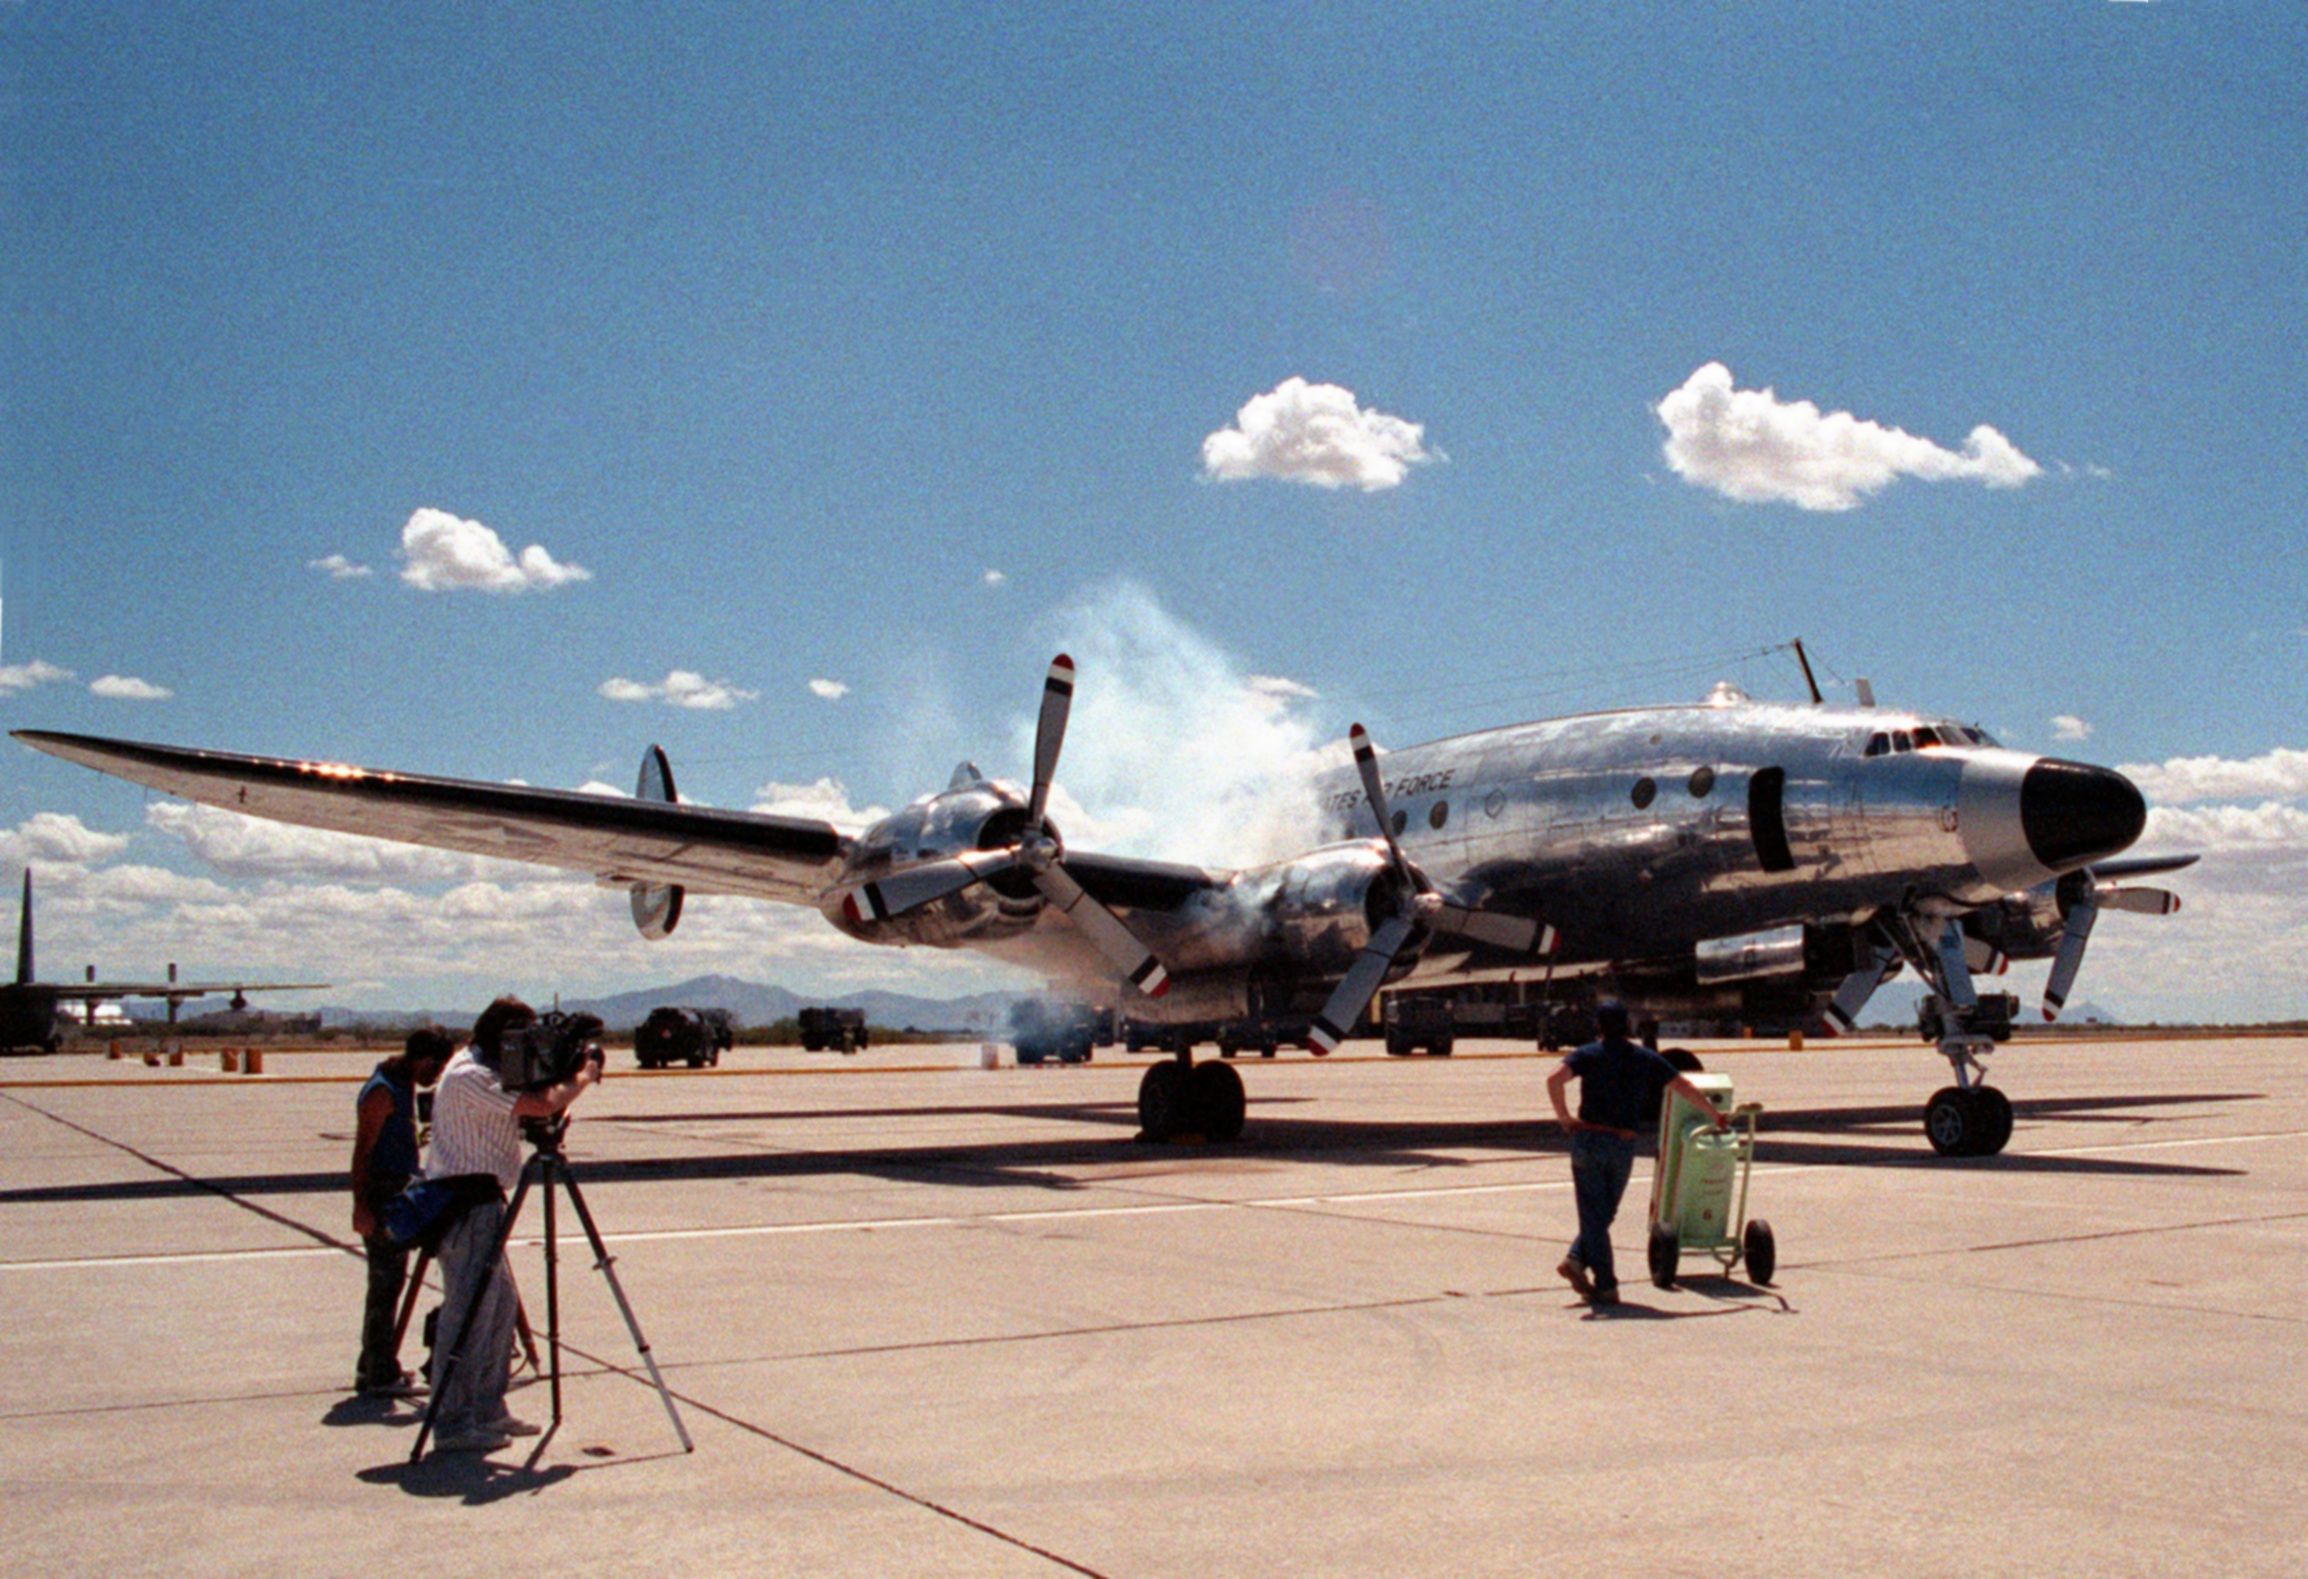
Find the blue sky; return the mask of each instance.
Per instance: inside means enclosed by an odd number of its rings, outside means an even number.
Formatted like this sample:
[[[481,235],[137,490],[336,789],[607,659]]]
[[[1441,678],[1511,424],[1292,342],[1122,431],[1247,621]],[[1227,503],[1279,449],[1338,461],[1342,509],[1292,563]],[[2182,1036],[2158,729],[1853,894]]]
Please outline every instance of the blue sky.
[[[2210,851],[2168,923],[2118,917],[2095,938],[2083,993],[2137,1014],[2308,1014],[2292,961],[2308,937],[2299,318],[2308,295],[2308,28],[2284,8],[2123,3],[1953,9],[1631,5],[1434,13],[1403,8],[6,7],[1,722],[492,777],[628,784],[643,744],[662,741],[689,798],[786,805],[805,785],[854,809],[940,785],[962,754],[1018,773],[1042,665],[1088,649],[1069,785],[1100,828],[1141,847],[1222,825],[1206,780],[1165,782],[1177,762],[1227,776],[1352,720],[1396,741],[1586,706],[1689,697],[1723,674],[1788,695],[1785,659],[1737,659],[1799,632],[1835,674],[1987,724],[2010,742],[2155,770],[2153,837]],[[188,963],[327,972],[341,1001],[457,1003],[537,976],[536,917],[564,917],[582,986],[624,986],[709,967],[798,985],[976,986],[979,967],[874,953],[829,938],[814,918],[710,910],[697,936],[649,951],[619,901],[513,874],[251,849],[16,747],[0,769],[0,863],[51,866],[46,972]],[[1205,465],[1248,404],[1307,446],[1231,441],[1245,476]],[[539,547],[437,563],[404,543]]]

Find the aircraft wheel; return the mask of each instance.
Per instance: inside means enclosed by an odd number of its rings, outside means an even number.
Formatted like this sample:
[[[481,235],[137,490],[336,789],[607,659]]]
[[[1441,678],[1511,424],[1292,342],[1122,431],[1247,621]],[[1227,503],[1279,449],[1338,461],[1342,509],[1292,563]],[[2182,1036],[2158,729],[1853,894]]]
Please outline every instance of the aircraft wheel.
[[[1138,1109],[1143,1139],[1165,1141],[1185,1126],[1188,1102],[1188,1071],[1173,1061],[1165,1060],[1147,1068],[1142,1078],[1138,1098]]]
[[[1935,1093],[1928,1102],[1925,1112],[1926,1133],[1935,1151],[1941,1156],[1969,1156],[1979,1154],[1984,1115],[1970,1093],[1955,1087],[1946,1087]]]
[[[1752,1282],[1766,1285],[1772,1283],[1776,1267],[1776,1247],[1773,1232],[1768,1222],[1752,1218],[1746,1225],[1743,1234],[1743,1253]]]
[[[1663,1050],[1661,1055],[1677,1072],[1686,1074],[1703,1072],[1704,1067],[1700,1059],[1686,1048],[1672,1047]]]
[[[1203,1063],[1192,1068],[1187,1080],[1195,1127],[1208,1139],[1215,1141],[1231,1141],[1240,1137],[1245,1120],[1246,1096],[1241,1078],[1231,1066],[1223,1063]]]
[[[1996,1155],[2003,1151],[2012,1133],[2014,1120],[2012,1107],[2008,1097],[1997,1088],[1981,1086],[1972,1091],[1976,1109],[1982,1121],[1982,1130],[1977,1151],[1977,1155]]]
[[[1671,1289],[1676,1281],[1679,1259],[1679,1236],[1673,1228],[1655,1225],[1650,1230],[1647,1248],[1649,1270],[1653,1283],[1661,1289]]]

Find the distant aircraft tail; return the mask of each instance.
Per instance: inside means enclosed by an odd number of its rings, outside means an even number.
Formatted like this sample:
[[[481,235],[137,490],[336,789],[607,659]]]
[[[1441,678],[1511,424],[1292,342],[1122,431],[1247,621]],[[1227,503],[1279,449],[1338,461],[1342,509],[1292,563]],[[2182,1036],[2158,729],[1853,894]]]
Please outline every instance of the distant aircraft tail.
[[[34,948],[32,882],[31,870],[28,864],[24,871],[16,981],[20,985],[30,984],[34,978]]]

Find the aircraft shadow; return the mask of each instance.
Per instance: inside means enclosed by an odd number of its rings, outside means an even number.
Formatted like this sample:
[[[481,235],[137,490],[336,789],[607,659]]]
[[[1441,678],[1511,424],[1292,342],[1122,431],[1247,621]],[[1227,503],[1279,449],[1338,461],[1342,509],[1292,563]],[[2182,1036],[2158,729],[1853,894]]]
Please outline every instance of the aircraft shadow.
[[[1254,1099],[1250,1126],[1241,1141],[1215,1145],[1139,1145],[1134,1106],[1121,1103],[864,1109],[840,1117],[1024,1116],[1099,1127],[1104,1135],[826,1150],[778,1149],[704,1156],[589,1158],[576,1130],[570,1148],[576,1176],[586,1185],[862,1175],[896,1182],[1080,1191],[1109,1181],[1061,1171],[1174,1158],[1183,1168],[1202,1158],[1307,1161],[1391,1169],[1476,1167],[1466,1152],[1563,1154],[1566,1138],[1532,1113],[1482,1120],[1301,1118],[1282,1111],[1309,1099]],[[2022,1151],[1971,1159],[1937,1158],[1924,1143],[1917,1106],[1778,1108],[1766,1113],[1756,1155],[1762,1164],[1945,1168],[2050,1175],[2178,1178],[2237,1177],[2244,1169],[2110,1156],[2045,1155]],[[345,1176],[329,1171],[160,1178],[0,1189],[0,1206],[222,1197],[342,1194]],[[2264,1100],[2263,1093],[2229,1093],[2029,1099],[2014,1103],[2016,1117],[2028,1126],[2121,1124],[2129,1133],[2174,1120],[2151,1112]],[[616,1128],[770,1122],[799,1128],[829,1113],[759,1111],[597,1121]]]

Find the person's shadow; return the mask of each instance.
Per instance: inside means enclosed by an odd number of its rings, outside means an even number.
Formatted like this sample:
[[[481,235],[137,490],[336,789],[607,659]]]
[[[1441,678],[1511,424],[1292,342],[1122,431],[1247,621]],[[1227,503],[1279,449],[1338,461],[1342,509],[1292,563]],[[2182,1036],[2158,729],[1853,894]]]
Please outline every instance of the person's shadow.
[[[456,1498],[468,1506],[484,1505],[509,1497],[532,1494],[573,1477],[578,1467],[566,1464],[537,1467],[534,1454],[526,1463],[501,1463],[475,1453],[433,1453],[413,1464],[404,1458],[359,1472],[357,1477],[367,1484],[393,1486],[414,1497]]]
[[[1583,1319],[1593,1320],[1672,1321],[1752,1314],[1796,1315],[1796,1308],[1776,1289],[1724,1276],[1679,1276],[1675,1288],[1700,1295],[1711,1303],[1704,1309],[1671,1309],[1631,1302],[1623,1284],[1619,1303],[1606,1305],[1588,1304]]]

